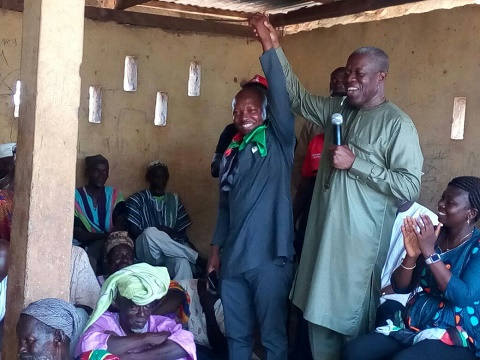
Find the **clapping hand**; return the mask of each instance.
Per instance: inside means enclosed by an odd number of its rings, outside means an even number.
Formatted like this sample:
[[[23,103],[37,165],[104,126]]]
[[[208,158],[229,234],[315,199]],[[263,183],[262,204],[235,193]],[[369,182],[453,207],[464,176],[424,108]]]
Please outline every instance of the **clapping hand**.
[[[413,218],[407,217],[403,220],[403,224],[401,229],[403,236],[404,242],[404,246],[408,256],[409,257],[415,260],[418,258],[421,253],[422,253],[420,249],[418,239],[415,230],[416,223],[415,223]]]
[[[424,214],[419,217],[421,218],[416,219],[416,226],[414,226],[414,230],[418,241],[418,244],[422,254],[426,257],[432,255],[435,251],[435,245],[437,241],[439,231],[441,227],[441,223],[437,228],[437,232],[429,216]]]

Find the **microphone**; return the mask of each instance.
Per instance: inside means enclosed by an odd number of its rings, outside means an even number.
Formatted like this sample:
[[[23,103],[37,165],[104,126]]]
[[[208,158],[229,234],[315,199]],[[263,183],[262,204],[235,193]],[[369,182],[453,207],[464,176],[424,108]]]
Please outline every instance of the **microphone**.
[[[343,117],[342,115],[338,113],[334,113],[331,118],[331,121],[333,125],[334,129],[333,136],[333,140],[334,144],[338,146],[341,145],[342,133],[342,129]]]

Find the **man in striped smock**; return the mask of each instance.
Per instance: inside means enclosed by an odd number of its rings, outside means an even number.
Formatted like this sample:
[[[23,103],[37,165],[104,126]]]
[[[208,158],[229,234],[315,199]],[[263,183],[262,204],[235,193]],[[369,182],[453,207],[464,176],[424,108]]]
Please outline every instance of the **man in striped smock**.
[[[166,266],[172,279],[179,280],[192,278],[192,267],[197,261],[198,253],[194,247],[189,241],[186,231],[191,221],[178,195],[173,193],[166,193],[165,190],[169,177],[168,167],[159,161],[154,161],[147,167],[146,179],[150,184],[150,188],[136,193],[127,201],[128,221],[129,233],[135,241],[136,257],[141,262],[145,262],[155,266]]]

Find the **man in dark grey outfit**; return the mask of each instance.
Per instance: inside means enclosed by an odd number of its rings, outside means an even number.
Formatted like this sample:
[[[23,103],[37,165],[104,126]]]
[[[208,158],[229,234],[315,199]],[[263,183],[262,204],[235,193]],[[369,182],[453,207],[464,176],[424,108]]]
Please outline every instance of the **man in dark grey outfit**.
[[[220,270],[221,292],[229,350],[229,360],[250,360],[253,348],[253,329],[256,318],[260,326],[262,343],[265,348],[267,360],[278,360],[287,359],[287,336],[286,332],[287,300],[292,281],[293,233],[293,223],[290,184],[295,141],[294,130],[294,117],[290,110],[290,104],[283,72],[275,51],[265,49],[260,60],[269,85],[268,93],[256,88],[243,88],[235,97],[233,104],[233,120],[238,130],[222,159],[220,171],[220,197],[218,217],[207,271]],[[259,37],[270,36],[263,25],[264,15],[256,15],[250,20]]]

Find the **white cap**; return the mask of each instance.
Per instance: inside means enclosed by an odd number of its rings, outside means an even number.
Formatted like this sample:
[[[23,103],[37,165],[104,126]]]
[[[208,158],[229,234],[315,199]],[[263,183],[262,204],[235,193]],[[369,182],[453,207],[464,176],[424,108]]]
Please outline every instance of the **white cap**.
[[[16,143],[6,143],[4,144],[0,144],[0,158],[12,157],[13,156],[16,149]]]
[[[342,115],[338,113],[334,113],[331,118],[331,120],[332,124],[337,125],[341,125],[343,122],[343,117]]]

